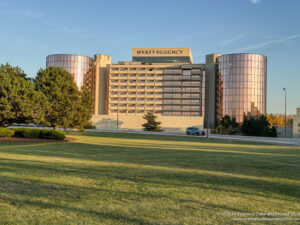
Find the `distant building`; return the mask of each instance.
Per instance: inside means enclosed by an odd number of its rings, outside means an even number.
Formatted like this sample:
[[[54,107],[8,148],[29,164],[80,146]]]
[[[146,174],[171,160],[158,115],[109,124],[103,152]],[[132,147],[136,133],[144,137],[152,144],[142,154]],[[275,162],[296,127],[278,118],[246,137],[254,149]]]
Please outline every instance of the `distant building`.
[[[55,66],[64,68],[74,75],[74,80],[78,87],[85,86],[91,90],[94,100],[94,117],[101,119],[101,115],[122,117],[125,121],[128,117],[141,118],[145,113],[152,112],[161,117],[161,121],[168,117],[168,121],[173,120],[174,127],[182,121],[182,127],[193,125],[203,126],[209,117],[209,128],[214,128],[225,114],[236,118],[238,123],[242,123],[245,116],[258,116],[266,113],[266,99],[267,59],[264,55],[252,54],[231,54],[225,55],[215,54],[207,55],[205,64],[193,64],[193,58],[189,48],[132,48],[132,62],[120,62],[116,64],[111,64],[111,56],[99,54],[92,58],[83,56],[59,54],[47,56],[47,66]],[[188,125],[185,121],[191,121]]]
[[[296,138],[300,138],[300,108],[297,108],[297,112],[296,116],[293,117],[293,137]]]

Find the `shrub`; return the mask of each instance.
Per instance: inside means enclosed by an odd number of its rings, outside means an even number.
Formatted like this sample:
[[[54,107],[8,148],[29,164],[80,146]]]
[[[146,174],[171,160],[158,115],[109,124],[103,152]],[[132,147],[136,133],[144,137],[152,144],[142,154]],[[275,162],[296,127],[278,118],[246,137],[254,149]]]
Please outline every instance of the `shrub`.
[[[14,130],[6,128],[0,128],[0,137],[12,137],[14,134]]]
[[[252,117],[249,118],[245,117],[244,120],[242,127],[242,133],[246,135],[253,136],[258,136],[273,137],[277,137],[277,132],[275,127],[271,127],[270,124],[265,116],[262,115],[260,118],[256,118]]]
[[[60,131],[54,130],[44,129],[46,130],[41,130],[40,133],[40,138],[46,139],[50,139],[63,140],[65,139],[65,135],[64,133]]]
[[[38,129],[21,128],[15,128],[14,131],[14,135],[15,137],[32,138],[39,138],[40,134],[40,130]]]

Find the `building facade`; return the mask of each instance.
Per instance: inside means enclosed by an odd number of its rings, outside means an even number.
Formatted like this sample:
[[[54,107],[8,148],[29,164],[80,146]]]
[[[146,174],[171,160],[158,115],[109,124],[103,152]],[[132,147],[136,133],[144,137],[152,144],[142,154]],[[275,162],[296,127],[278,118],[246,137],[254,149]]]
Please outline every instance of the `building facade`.
[[[293,117],[293,137],[296,138],[300,138],[300,108],[297,108],[297,112],[296,116]]]
[[[235,117],[238,123],[242,123],[245,116],[259,117],[261,115],[265,115],[266,111],[267,69],[267,59],[265,56],[256,54],[229,54],[227,55],[223,55],[218,58],[219,64],[219,69],[217,74],[216,91],[218,98],[216,116],[216,120],[220,120],[223,116],[228,115]]]
[[[159,116],[163,119],[169,117],[175,121],[190,121],[188,125],[195,125],[202,126],[208,123],[210,128],[214,128],[223,116],[228,115],[236,118],[237,122],[242,123],[245,116],[258,116],[266,113],[266,96],[267,60],[265,56],[256,54],[231,54],[227,55],[213,54],[207,55],[205,64],[194,64],[190,48],[133,48],[132,53],[132,61],[112,64],[110,56],[101,54],[95,55],[94,59],[88,57],[73,55],[51,55],[47,57],[47,66],[55,66],[64,68],[74,76],[74,81],[78,87],[85,86],[91,90],[94,98],[94,115],[98,118],[105,115],[107,120],[113,121],[115,117],[120,118],[136,118],[137,122],[146,113],[151,112]]]

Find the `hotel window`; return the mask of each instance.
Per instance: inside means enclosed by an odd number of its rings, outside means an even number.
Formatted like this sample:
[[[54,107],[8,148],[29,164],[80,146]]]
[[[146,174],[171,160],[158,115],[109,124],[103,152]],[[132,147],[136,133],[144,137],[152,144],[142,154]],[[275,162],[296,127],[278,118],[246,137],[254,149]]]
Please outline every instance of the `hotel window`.
[[[185,77],[191,76],[191,70],[185,69],[183,70],[182,71],[182,75]]]

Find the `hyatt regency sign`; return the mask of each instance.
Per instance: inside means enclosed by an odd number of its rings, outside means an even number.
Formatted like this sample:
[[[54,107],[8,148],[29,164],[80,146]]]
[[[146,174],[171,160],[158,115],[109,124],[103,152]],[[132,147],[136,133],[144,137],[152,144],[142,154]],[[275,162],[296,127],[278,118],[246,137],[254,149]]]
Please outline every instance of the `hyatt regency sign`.
[[[132,51],[132,56],[138,57],[141,56],[149,56],[147,57],[154,56],[190,56],[190,49],[188,48],[133,48]]]

